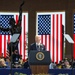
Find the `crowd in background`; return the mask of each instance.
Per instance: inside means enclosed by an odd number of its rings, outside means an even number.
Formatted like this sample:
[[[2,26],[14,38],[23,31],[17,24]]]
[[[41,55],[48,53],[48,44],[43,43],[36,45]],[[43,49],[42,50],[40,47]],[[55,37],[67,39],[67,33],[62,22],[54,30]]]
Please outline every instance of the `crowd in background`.
[[[22,59],[22,55],[19,55],[18,51],[16,50],[12,53],[12,57],[8,55],[10,54],[8,54],[10,52],[7,52],[7,55],[6,57],[3,57],[3,53],[1,57],[0,55],[0,68],[12,68],[10,67],[15,68],[29,68],[28,59],[28,58],[25,60]]]
[[[10,67],[15,68],[27,68],[25,69],[29,68],[28,59],[28,58],[25,60],[23,60],[21,55],[18,55],[17,50],[14,50],[16,51],[12,54],[12,58],[8,56],[5,58],[2,56],[4,55],[0,56],[0,68],[12,68]],[[58,63],[54,62],[51,62],[49,66],[49,69],[68,69],[75,68],[75,60],[70,59],[66,58],[63,59],[63,60]],[[15,55],[16,53],[16,57]],[[12,61],[12,62],[11,63],[11,61]]]
[[[70,69],[75,68],[75,60],[74,59],[72,60],[73,59],[64,58],[63,60],[58,63],[54,62],[51,62],[49,66],[49,69]]]

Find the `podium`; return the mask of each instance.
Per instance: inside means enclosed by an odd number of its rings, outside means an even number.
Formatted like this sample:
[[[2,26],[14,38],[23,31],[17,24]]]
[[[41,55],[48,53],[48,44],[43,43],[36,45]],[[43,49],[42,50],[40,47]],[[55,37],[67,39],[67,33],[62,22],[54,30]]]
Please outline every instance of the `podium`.
[[[51,61],[50,56],[50,52],[48,51],[40,51],[32,50],[34,51],[31,50],[29,54],[28,63],[29,61],[30,68],[33,75],[40,74],[47,74],[49,69],[49,66]]]

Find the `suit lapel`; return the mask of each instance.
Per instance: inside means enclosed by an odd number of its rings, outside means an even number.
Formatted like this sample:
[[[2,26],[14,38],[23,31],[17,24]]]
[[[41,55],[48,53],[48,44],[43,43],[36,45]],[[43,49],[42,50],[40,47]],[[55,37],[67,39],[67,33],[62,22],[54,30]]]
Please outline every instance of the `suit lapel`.
[[[37,50],[37,48],[36,43],[34,44],[35,50]]]

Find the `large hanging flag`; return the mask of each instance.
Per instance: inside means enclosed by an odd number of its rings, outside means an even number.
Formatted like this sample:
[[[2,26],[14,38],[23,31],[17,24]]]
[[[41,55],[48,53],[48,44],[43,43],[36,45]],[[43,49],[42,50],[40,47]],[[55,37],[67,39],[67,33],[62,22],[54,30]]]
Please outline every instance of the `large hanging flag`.
[[[41,37],[41,43],[43,43],[46,47],[47,50],[50,51],[51,58],[53,62],[57,62],[57,63],[62,60],[63,56],[63,34],[62,36],[63,32],[63,28],[62,30],[63,26],[61,25],[65,25],[65,12],[47,12],[49,13],[42,12],[38,12],[37,15],[36,31],[36,35],[40,35]]]
[[[20,56],[21,54],[24,60],[26,57],[26,53],[27,55],[26,50],[27,45],[26,47],[26,45],[28,41],[26,37],[28,36],[26,35],[28,32],[28,13],[23,13],[22,16],[22,25],[21,23],[22,29],[21,34],[18,47],[19,47],[19,50]],[[8,31],[4,31],[0,30],[0,57],[3,53],[4,57],[6,57],[7,47],[7,41],[10,41],[11,37],[12,37],[10,32]],[[12,18],[14,18],[16,22],[18,21],[18,17],[19,13],[3,12],[0,12],[0,26],[3,28],[9,28],[10,27],[9,23],[9,19]]]

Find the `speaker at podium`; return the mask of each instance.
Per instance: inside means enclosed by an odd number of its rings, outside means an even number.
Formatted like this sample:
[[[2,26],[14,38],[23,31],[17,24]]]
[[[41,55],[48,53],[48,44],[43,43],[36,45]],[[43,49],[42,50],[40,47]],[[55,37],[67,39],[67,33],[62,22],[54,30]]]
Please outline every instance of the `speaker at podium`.
[[[41,51],[31,50],[29,54],[28,60],[28,64],[29,63],[32,74],[38,74],[42,73],[47,74],[49,69],[49,66],[51,62],[50,53],[50,51]]]

